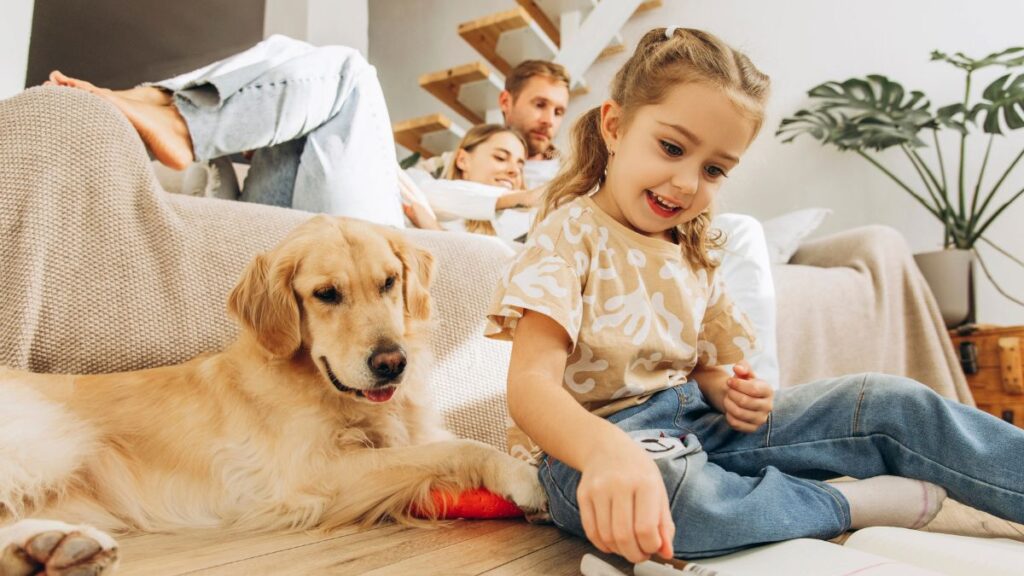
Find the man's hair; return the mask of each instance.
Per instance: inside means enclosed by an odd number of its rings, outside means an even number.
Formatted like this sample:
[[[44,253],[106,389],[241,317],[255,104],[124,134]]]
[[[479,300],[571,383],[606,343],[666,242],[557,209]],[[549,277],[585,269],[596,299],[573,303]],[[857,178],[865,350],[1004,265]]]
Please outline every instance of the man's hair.
[[[571,84],[567,70],[561,65],[553,62],[542,60],[526,60],[515,66],[507,77],[505,83],[505,88],[515,100],[519,96],[529,79],[538,76],[542,76],[565,83],[567,87]]]

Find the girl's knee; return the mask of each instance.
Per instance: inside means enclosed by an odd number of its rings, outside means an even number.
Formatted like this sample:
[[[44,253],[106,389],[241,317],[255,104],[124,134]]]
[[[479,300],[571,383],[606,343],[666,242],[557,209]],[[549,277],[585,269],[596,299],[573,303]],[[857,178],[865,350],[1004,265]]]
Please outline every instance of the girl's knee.
[[[941,410],[942,398],[935,392],[923,384],[909,378],[880,374],[870,374],[866,376],[863,396],[858,411],[858,427],[864,432],[874,432],[883,433],[898,439],[905,438],[906,432],[933,425],[936,414]]]
[[[889,400],[899,402],[931,400],[939,396],[933,390],[918,381],[904,377],[877,373],[865,374],[865,387],[868,392],[885,398]]]

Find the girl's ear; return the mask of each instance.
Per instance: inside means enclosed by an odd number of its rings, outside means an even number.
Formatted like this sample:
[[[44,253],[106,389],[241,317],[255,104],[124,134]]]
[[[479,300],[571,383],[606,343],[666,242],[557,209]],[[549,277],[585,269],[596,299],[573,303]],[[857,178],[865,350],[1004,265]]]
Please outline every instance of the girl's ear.
[[[467,171],[469,163],[469,156],[468,152],[464,149],[459,148],[456,152],[455,161],[455,167],[460,171],[464,173]]]
[[[608,99],[602,103],[600,110],[600,130],[605,143],[610,153],[614,153],[617,149],[621,138],[622,114],[622,108],[614,99]]]

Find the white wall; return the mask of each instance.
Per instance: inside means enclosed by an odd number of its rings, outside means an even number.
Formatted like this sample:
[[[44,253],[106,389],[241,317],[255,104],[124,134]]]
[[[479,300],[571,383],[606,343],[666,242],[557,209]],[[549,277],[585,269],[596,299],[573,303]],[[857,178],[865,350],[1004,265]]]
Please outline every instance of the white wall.
[[[264,25],[265,36],[277,33],[305,40],[315,45],[325,45],[338,44],[356,48],[366,57],[369,51],[368,22],[369,15],[368,0],[266,0],[266,9]]]
[[[29,41],[31,30],[34,0],[3,0],[3,16],[0,20],[0,65],[0,99],[6,98],[24,90],[29,50]]]
[[[1019,0],[976,0],[969,5],[957,0],[795,0],[764,2],[749,0],[665,0],[662,8],[636,16],[622,31],[630,50],[645,31],[656,26],[677,25],[707,29],[744,51],[773,79],[773,95],[765,128],[731,177],[722,198],[724,208],[767,218],[801,207],[822,206],[835,210],[820,232],[827,233],[875,222],[900,229],[915,251],[939,249],[942,239],[941,226],[910,197],[856,155],[825,148],[807,139],[785,146],[773,134],[781,119],[807,104],[806,91],[818,83],[878,72],[927,94],[934,106],[962,100],[962,73],[947,64],[928,62],[931,50],[962,51],[975,57],[1024,43],[1019,27],[1024,20],[1024,3]],[[456,33],[457,23],[515,6],[511,0],[374,0],[370,6],[370,60],[377,66],[393,121],[437,111],[451,112],[418,87],[416,80],[420,74],[471,61],[477,56]],[[979,321],[1002,324],[1024,324],[1024,309],[1002,298],[986,280],[979,280]],[[1024,260],[1024,202],[1022,198],[991,227],[988,237]],[[568,118],[574,118],[606,96],[607,84],[626,55],[595,64],[586,76],[592,92],[571,102]],[[1020,299],[1024,299],[1024,270],[983,245],[981,251],[1000,284]],[[991,156],[988,183],[1024,146],[1024,133],[998,140]],[[900,155],[886,155],[883,160],[908,182],[918,178]],[[1024,164],[1003,186],[1003,198],[1024,187]],[[985,142],[980,138],[969,142],[968,167],[979,165]],[[981,71],[975,86],[984,86],[998,75],[997,71]],[[952,139],[944,143],[948,169],[957,142]]]

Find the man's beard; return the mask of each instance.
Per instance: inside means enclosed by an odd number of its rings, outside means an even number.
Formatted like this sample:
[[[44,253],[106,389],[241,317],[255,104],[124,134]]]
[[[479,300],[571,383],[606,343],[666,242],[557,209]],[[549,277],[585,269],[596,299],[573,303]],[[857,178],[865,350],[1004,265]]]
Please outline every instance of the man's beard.
[[[536,139],[536,136],[531,134],[527,139],[529,156],[532,157],[546,152],[551,146],[551,137],[546,137],[542,140]]]

